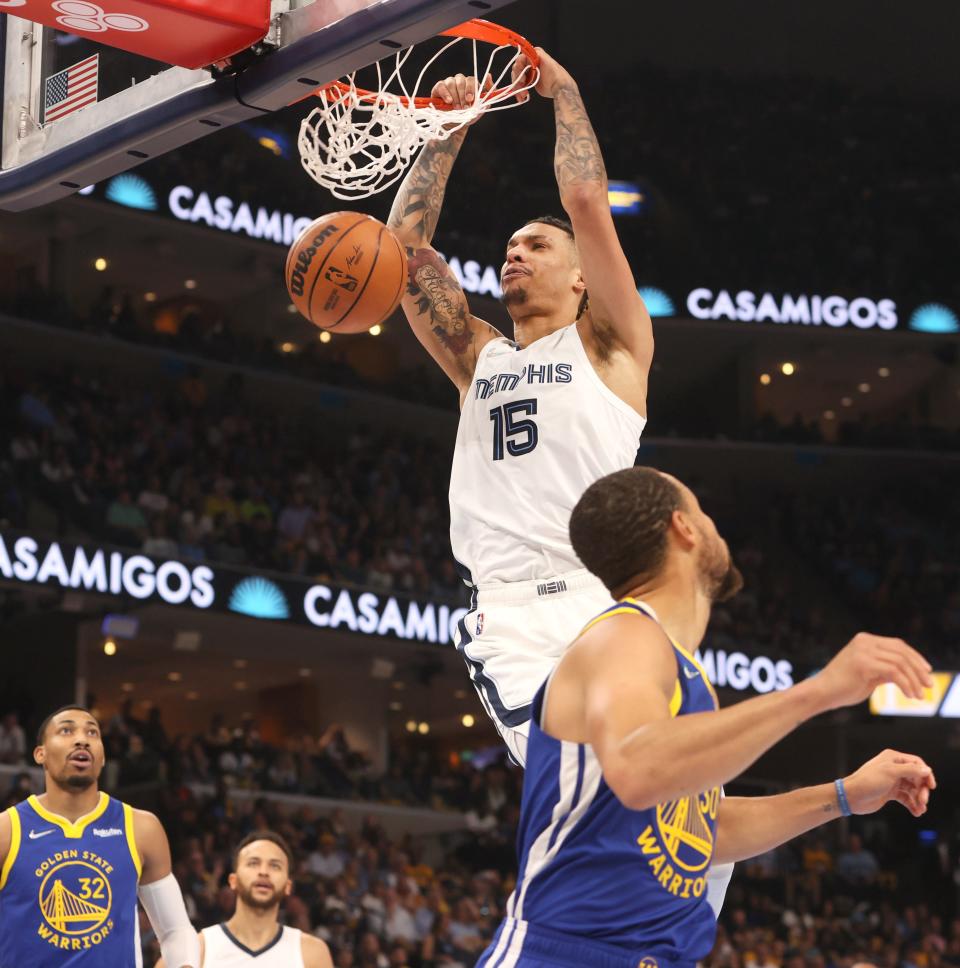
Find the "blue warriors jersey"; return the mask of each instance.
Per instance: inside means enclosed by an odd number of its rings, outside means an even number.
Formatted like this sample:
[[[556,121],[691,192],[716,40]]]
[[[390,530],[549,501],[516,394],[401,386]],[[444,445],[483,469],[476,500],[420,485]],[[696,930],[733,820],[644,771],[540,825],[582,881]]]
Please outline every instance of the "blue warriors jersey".
[[[73,823],[46,810],[34,796],[7,811],[13,826],[11,846],[0,874],[0,968],[142,968],[136,895],[141,865],[134,837],[132,809],[101,792],[97,808]]]
[[[721,790],[717,787],[643,810],[628,809],[605,783],[598,759],[589,745],[557,740],[540,729],[546,682],[533,702],[518,840],[519,868],[517,886],[507,906],[507,918],[477,967],[492,968],[568,964],[665,968],[669,965],[692,965],[710,952],[715,936],[715,918],[706,899],[706,877],[711,862]],[[673,641],[677,670],[670,714],[678,716],[717,709],[716,696],[699,661]],[[626,598],[597,617],[587,628],[615,614],[634,613],[656,622],[654,611],[641,602]]]

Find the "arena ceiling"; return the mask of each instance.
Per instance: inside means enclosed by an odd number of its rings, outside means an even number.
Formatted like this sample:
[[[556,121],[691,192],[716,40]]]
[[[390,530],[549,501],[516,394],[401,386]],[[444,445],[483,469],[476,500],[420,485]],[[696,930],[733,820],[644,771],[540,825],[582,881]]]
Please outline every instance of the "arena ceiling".
[[[571,67],[581,66],[609,74],[644,62],[678,70],[717,70],[747,74],[794,74],[836,78],[857,86],[960,96],[960,77],[955,69],[955,39],[960,33],[960,7],[948,0],[928,0],[918,7],[893,0],[849,0],[840,5],[828,0],[814,0],[801,4],[768,3],[763,0],[729,0],[721,5],[705,0],[637,5],[629,0],[595,0],[586,7],[581,0],[519,0],[492,18],[526,34],[533,43],[567,52]]]

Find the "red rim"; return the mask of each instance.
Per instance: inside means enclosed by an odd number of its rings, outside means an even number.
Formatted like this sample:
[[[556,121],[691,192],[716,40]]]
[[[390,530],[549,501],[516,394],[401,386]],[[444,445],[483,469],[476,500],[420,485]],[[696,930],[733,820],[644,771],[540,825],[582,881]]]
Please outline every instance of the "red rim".
[[[539,58],[534,48],[526,38],[510,29],[482,19],[473,19],[442,32],[439,36],[459,37],[483,42],[498,46],[517,46],[535,68],[539,67]],[[322,86],[315,93],[323,91],[334,98],[343,97],[355,91],[361,100],[373,101],[381,97],[381,92],[374,92],[361,88],[353,88],[344,82],[337,80]],[[441,110],[451,110],[443,100],[426,97],[418,97],[413,99],[413,106],[417,109],[424,109],[433,106]],[[495,89],[488,97],[502,96],[510,91],[510,87]],[[410,99],[397,95],[387,95],[409,105]]]

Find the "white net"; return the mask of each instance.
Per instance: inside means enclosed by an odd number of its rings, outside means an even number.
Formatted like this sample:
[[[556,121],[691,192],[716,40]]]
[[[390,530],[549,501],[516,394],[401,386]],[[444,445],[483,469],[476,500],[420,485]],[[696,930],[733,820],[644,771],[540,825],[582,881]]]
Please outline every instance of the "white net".
[[[340,200],[366,198],[387,188],[401,178],[419,149],[428,141],[446,138],[488,111],[514,107],[521,103],[516,96],[536,86],[540,74],[534,69],[521,82],[513,83],[512,68],[522,49],[509,43],[494,47],[481,68],[476,40],[455,36],[427,61],[410,87],[404,81],[400,73],[413,51],[412,47],[396,53],[392,70],[387,74],[380,61],[376,66],[376,92],[359,90],[353,73],[337,87],[320,89],[316,94],[320,104],[302,121],[298,141],[303,166],[313,179]],[[472,75],[478,91],[475,102],[466,109],[442,109],[426,102],[439,71],[431,71],[434,79],[427,88],[424,79],[436,61],[455,45],[472,43]]]

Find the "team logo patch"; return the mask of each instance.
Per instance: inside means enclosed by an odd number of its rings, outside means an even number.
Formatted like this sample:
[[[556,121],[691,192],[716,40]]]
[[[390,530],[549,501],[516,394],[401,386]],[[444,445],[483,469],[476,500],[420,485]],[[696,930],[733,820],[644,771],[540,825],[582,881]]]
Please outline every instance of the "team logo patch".
[[[484,613],[481,612],[477,614],[475,636],[476,637],[480,636],[482,633],[484,625]]]
[[[697,872],[706,868],[711,858],[714,844],[714,835],[709,822],[716,819],[719,802],[719,787],[703,793],[658,805],[657,810],[657,824],[661,839],[676,867],[688,872]]]
[[[78,951],[97,946],[112,932],[114,923],[111,918],[112,906],[112,891],[109,876],[115,870],[111,864],[90,851],[66,850],[51,855],[37,867],[35,873],[39,880],[38,905],[41,918],[36,930],[40,937],[54,947],[64,950]]]
[[[649,823],[637,838],[637,844],[651,873],[661,887],[673,896],[685,900],[701,899],[706,889],[706,872],[714,850],[714,827],[720,800],[720,789],[717,787],[702,793],[657,805],[655,823]],[[640,961],[640,968],[650,959]]]
[[[656,959],[651,957],[643,957],[638,963],[637,968],[658,968],[658,963]]]

